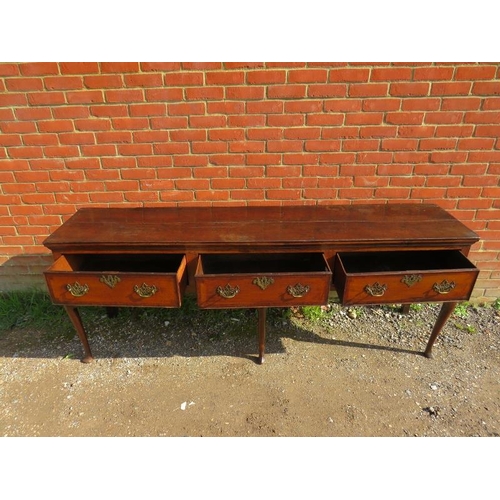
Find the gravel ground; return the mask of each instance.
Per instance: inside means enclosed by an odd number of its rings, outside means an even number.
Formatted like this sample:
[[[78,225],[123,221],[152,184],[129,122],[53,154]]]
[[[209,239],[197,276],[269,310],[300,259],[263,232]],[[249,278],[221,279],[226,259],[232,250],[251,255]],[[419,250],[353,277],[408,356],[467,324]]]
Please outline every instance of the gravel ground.
[[[194,309],[185,314],[147,310],[125,311],[111,320],[103,314],[83,315],[96,361],[87,365],[79,362],[82,350],[75,334],[15,329],[0,334],[0,430],[3,436],[477,436],[492,437],[500,435],[500,312],[491,307],[471,307],[453,314],[434,346],[434,360],[421,355],[438,312],[438,305],[424,305],[403,316],[395,307],[342,308],[334,302],[318,313],[317,307],[304,316],[301,310],[274,309],[269,312],[266,363],[257,365],[256,315],[254,310],[208,312]]]

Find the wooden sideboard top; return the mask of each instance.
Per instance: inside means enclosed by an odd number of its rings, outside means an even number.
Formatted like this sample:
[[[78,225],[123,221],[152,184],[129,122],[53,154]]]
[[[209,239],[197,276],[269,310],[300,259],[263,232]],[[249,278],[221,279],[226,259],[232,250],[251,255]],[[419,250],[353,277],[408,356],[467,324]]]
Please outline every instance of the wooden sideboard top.
[[[441,243],[469,246],[479,240],[478,236],[450,214],[435,204],[395,204],[369,204],[318,206],[204,207],[94,208],[82,208],[45,240],[44,245],[54,251],[70,251],[119,248],[135,249],[158,247],[181,250],[198,249],[209,246],[223,249],[265,246],[298,246],[310,244],[339,246],[385,244],[435,246]]]

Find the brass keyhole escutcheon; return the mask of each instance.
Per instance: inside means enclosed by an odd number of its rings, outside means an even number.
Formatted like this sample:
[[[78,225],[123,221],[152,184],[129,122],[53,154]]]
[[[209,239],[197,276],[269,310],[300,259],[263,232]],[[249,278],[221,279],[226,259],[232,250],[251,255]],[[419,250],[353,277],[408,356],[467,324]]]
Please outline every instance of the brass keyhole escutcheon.
[[[102,275],[99,281],[107,285],[108,287],[113,288],[121,281],[120,277],[119,277],[115,275]]]
[[[269,286],[274,283],[274,279],[264,276],[263,277],[259,277],[255,278],[252,282],[254,285],[258,286],[263,290],[264,290]]]

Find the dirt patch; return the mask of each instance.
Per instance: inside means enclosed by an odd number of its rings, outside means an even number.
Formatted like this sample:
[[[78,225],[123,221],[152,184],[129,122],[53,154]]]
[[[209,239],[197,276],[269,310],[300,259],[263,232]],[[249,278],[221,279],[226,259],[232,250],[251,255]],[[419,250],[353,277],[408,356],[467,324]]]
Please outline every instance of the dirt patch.
[[[82,351],[78,337],[18,328],[0,334],[0,433],[5,436],[500,436],[500,313],[491,307],[468,308],[463,317],[452,315],[434,347],[435,358],[430,360],[421,355],[440,306],[427,304],[402,316],[395,307],[343,308],[333,303],[315,318],[303,317],[300,311],[269,310],[266,363],[258,366],[255,310],[227,310],[211,316],[200,310],[176,316],[144,309],[109,319],[103,314],[83,317],[96,361],[88,365],[79,362]]]

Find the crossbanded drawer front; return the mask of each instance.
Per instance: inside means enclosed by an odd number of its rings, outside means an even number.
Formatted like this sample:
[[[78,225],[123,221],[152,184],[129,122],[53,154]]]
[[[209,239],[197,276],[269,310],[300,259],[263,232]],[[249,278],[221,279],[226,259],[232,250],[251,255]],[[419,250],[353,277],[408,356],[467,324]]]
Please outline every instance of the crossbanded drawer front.
[[[163,307],[179,307],[187,279],[186,260],[183,255],[151,256],[143,255],[97,256],[63,255],[44,273],[49,291],[54,303],[61,304],[83,306],[87,305],[112,306]]]
[[[408,251],[406,252],[340,253],[336,255],[334,271],[334,283],[343,305],[366,304],[429,302],[447,302],[469,300],[479,271],[460,251]]]
[[[275,307],[284,307],[298,305],[317,305],[326,304],[331,283],[331,272],[323,254],[280,254],[258,255],[199,255],[197,271],[195,275],[198,305],[203,308]]]

